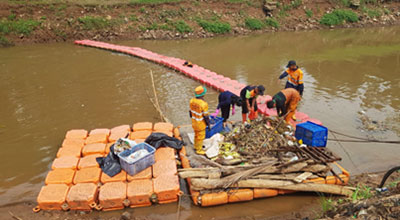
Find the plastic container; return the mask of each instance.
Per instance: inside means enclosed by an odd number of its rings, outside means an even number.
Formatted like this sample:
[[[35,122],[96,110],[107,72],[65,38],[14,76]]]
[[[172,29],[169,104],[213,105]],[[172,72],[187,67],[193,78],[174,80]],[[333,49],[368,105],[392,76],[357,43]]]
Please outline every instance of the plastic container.
[[[45,182],[46,185],[53,184],[61,184],[72,185],[73,179],[75,172],[75,170],[69,169],[57,169],[50,171],[47,175]]]
[[[38,205],[40,209],[47,210],[62,210],[62,207],[66,200],[66,198],[69,188],[70,187],[64,184],[51,184],[42,187],[39,194],[37,198]]]
[[[132,176],[149,167],[155,163],[155,159],[154,154],[155,154],[155,150],[153,147],[146,143],[141,143],[134,146],[130,149],[126,150],[118,155],[122,169],[124,169],[128,174]],[[141,150],[144,149],[146,150],[150,153],[148,154],[142,158],[138,159],[137,161],[133,162],[130,163],[127,159],[128,156],[137,151]]]
[[[149,179],[153,178],[152,177],[152,167],[149,167],[147,168],[142,171],[138,173],[133,176],[129,175],[127,175],[127,181],[130,182],[134,180]]]
[[[176,160],[174,159],[170,160],[164,160],[156,161],[156,163],[152,166],[153,170],[153,177],[155,178],[159,176],[168,174],[169,175],[173,175],[177,174],[177,169]]]
[[[123,182],[112,182],[104,184],[100,187],[99,194],[99,202],[104,211],[123,209],[124,207],[124,200],[126,199],[127,191],[127,184]]]
[[[144,179],[140,180],[133,180],[132,182],[128,183],[127,192],[127,197],[130,202],[130,206],[131,208],[138,207],[149,206],[152,204],[150,199],[153,193],[153,183],[151,179]]]
[[[209,131],[207,125],[206,134],[206,138],[210,138],[211,137],[215,134],[221,132],[223,129],[223,118],[221,117],[216,117],[210,116],[211,130]]]
[[[318,147],[325,147],[327,142],[328,133],[328,129],[326,127],[316,124],[312,122],[307,122],[299,124],[296,127],[295,137],[299,140],[303,140],[303,143],[309,146]]]
[[[75,210],[88,211],[92,209],[96,204],[97,197],[98,193],[98,188],[96,184],[92,183],[79,183],[77,184],[72,186],[70,189],[67,197],[66,200],[71,210]]]

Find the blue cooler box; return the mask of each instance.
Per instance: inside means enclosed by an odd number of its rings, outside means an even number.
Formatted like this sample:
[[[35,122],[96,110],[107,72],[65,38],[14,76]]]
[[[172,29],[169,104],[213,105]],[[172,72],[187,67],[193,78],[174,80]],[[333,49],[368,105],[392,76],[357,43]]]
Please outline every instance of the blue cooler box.
[[[119,154],[118,155],[122,169],[126,171],[128,174],[132,176],[151,166],[155,163],[155,158],[154,156],[155,152],[155,148],[148,144],[143,142],[134,146],[130,149],[124,151]],[[142,149],[146,149],[149,153],[149,154],[132,163],[128,162],[126,158],[133,153]]]
[[[297,140],[302,140],[305,145],[316,147],[325,147],[327,142],[328,133],[328,129],[326,127],[307,121],[307,122],[299,124],[296,125],[296,127],[295,136]]]
[[[216,117],[210,116],[211,130],[209,131],[207,125],[206,132],[206,138],[210,138],[211,137],[215,134],[221,132],[223,129],[223,118],[221,117]]]

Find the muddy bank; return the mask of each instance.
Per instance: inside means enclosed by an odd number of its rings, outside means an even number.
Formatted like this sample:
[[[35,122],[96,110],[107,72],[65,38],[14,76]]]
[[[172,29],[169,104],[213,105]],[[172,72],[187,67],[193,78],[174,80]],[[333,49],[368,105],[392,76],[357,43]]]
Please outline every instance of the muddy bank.
[[[362,219],[364,211],[359,215],[360,210],[364,209],[370,216],[399,216],[399,201],[387,209],[384,209],[385,205],[390,204],[385,200],[399,197],[399,192],[396,186],[400,179],[400,173],[393,173],[386,183],[390,190],[383,193],[376,193],[375,189],[379,184],[385,172],[377,173],[364,174],[353,177],[349,185],[355,187],[359,187],[358,196],[350,198],[340,197],[324,196],[311,193],[299,193],[302,194],[316,197],[314,202],[306,204],[307,208],[274,216],[270,215],[249,214],[245,217],[232,217],[227,218],[221,217],[212,217],[219,220],[228,219],[242,220],[247,219],[266,219],[270,220],[283,219],[354,219],[353,215]],[[146,215],[140,211],[147,208],[131,209],[127,209],[119,211],[105,212],[91,211],[93,212],[73,211],[42,211],[35,213],[31,210],[37,205],[32,201],[28,201],[0,207],[0,219],[35,219],[39,220],[50,219],[101,219],[106,220],[129,219],[140,220],[163,219],[177,219],[177,212],[167,212],[166,216]],[[181,215],[182,219],[208,219],[207,215],[193,215],[188,218]],[[158,209],[163,207],[160,205],[154,205],[149,209]],[[256,203],[257,201],[247,202],[251,207],[251,203]],[[177,211],[177,204],[169,204],[174,206]],[[199,208],[206,212],[208,208]],[[290,197],[294,195],[279,196],[282,197]],[[368,189],[368,196],[365,189]],[[181,206],[181,210],[186,208]],[[381,201],[386,201],[386,203],[380,202]],[[229,205],[224,206],[229,208]]]
[[[110,40],[147,39],[170,39],[203,38],[219,35],[243,35],[251,33],[257,33],[281,31],[295,31],[319,29],[398,25],[400,20],[400,2],[384,1],[346,1],[310,0],[283,1],[264,4],[264,1],[256,0],[194,1],[184,0],[171,3],[153,4],[140,4],[136,1],[126,2],[113,1],[105,3],[76,4],[80,1],[61,2],[57,1],[41,1],[27,2],[23,1],[1,1],[0,6],[0,44],[4,46],[19,44],[70,41],[80,39]]]

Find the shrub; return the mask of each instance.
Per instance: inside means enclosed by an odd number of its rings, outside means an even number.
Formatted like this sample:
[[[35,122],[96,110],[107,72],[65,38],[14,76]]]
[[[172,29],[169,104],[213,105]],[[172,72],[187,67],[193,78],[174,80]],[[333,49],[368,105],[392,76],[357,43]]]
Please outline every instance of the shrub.
[[[279,23],[276,19],[272,18],[267,18],[265,21],[266,25],[269,26],[277,28],[279,28]]]
[[[204,30],[208,32],[221,34],[226,33],[231,31],[231,27],[229,23],[220,21],[218,20],[209,21],[209,20],[198,19],[197,22]]]
[[[6,37],[0,35],[0,46],[5,47],[14,45],[13,44],[13,43],[9,41]]]
[[[106,19],[102,17],[85,16],[83,17],[78,18],[78,20],[83,26],[83,28],[87,30],[102,29],[107,27],[110,26],[110,22]]]
[[[254,18],[246,18],[245,22],[245,26],[250,29],[253,30],[258,30],[262,29],[265,25],[261,20]]]
[[[320,21],[321,24],[330,26],[331,25],[338,25],[343,23],[343,21],[350,22],[356,22],[358,21],[358,17],[356,13],[350,10],[345,10],[339,9],[337,10],[332,11],[334,12],[328,13],[323,15]]]
[[[188,33],[193,31],[193,30],[185,21],[181,20],[180,20],[176,22],[175,21],[174,26],[176,30],[177,31],[181,33]]]
[[[28,35],[38,26],[40,25],[40,22],[29,19],[27,20],[22,19],[18,20],[8,21],[6,20],[0,21],[0,33],[7,34],[12,32],[14,33]]]

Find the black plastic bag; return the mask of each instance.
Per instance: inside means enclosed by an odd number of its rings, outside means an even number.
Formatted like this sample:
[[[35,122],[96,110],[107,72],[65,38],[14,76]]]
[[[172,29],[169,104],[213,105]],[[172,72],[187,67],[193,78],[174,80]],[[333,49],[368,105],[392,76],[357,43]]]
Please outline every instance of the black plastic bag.
[[[154,147],[156,149],[160,147],[170,147],[175,149],[180,150],[184,144],[184,142],[180,140],[173,137],[171,137],[163,133],[154,132],[156,133],[152,133],[149,137],[146,138],[145,142],[150,145]]]
[[[121,167],[118,156],[115,154],[114,153],[114,146],[113,144],[110,148],[110,151],[107,157],[97,157],[96,160],[103,172],[107,174],[108,176],[112,177],[116,175],[121,172]]]

